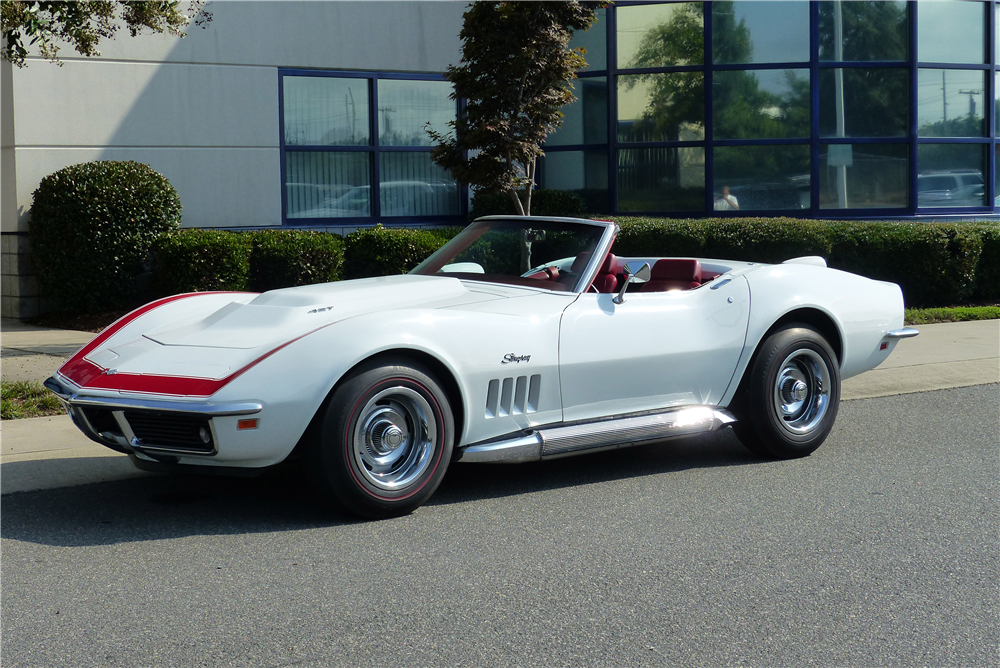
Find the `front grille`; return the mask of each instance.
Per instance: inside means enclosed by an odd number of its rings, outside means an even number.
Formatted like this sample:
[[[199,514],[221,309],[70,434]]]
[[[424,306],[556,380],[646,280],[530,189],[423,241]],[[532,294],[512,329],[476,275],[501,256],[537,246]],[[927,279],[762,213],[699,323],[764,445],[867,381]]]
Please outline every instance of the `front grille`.
[[[124,410],[124,416],[143,447],[158,447],[204,453],[211,453],[216,449],[209,420],[202,416],[173,413],[161,413],[132,410]]]

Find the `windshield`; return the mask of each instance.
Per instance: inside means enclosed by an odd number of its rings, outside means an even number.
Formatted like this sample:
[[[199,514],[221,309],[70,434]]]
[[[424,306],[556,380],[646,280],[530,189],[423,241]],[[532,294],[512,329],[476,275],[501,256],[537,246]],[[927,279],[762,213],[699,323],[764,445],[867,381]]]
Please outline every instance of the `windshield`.
[[[471,225],[413,270],[412,274],[449,276],[463,279],[535,287],[559,291],[573,291],[603,235],[605,228],[599,225],[532,219],[504,219],[500,220],[480,220]]]

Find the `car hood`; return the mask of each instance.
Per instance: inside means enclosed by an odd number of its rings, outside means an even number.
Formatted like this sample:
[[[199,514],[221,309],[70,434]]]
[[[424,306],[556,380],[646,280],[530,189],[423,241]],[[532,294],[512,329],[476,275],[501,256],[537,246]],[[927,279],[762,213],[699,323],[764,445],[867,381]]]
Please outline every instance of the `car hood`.
[[[206,317],[187,323],[170,323],[156,327],[143,333],[144,338],[161,345],[239,349],[251,349],[287,341],[325,326],[354,316],[403,308],[439,307],[502,297],[470,292],[458,279],[428,276],[400,275],[329,283],[270,291],[259,295],[247,303],[233,302]]]

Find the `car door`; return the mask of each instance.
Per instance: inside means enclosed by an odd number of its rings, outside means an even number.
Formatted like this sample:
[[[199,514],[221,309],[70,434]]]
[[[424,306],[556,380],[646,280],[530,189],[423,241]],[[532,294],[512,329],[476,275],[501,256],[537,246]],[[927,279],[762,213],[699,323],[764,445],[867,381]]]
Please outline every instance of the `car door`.
[[[623,304],[613,303],[614,294],[584,293],[565,310],[560,329],[560,376],[565,421],[585,420],[611,415],[683,405],[716,405],[732,380],[745,340],[749,318],[750,296],[748,284],[742,276],[722,278],[696,289],[665,292],[628,293]]]

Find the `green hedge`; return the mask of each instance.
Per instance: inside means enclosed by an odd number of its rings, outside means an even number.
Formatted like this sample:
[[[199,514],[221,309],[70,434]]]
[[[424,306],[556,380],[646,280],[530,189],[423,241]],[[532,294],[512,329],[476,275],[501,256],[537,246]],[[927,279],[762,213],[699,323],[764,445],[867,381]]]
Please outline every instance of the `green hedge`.
[[[67,312],[92,312],[128,308],[139,299],[139,277],[145,272],[144,264],[152,244],[164,233],[179,227],[181,216],[181,201],[168,180],[147,165],[130,161],[97,161],[66,167],[42,179],[34,193],[29,232],[42,295],[52,301],[57,310]]]
[[[976,292],[975,296],[979,299],[989,301],[1000,301],[1000,225],[985,225],[981,227],[982,250],[976,270]]]
[[[426,230],[399,228],[386,228],[380,225],[371,228],[361,229],[345,237],[345,258],[343,275],[345,279],[359,278],[407,273],[458,233],[462,228],[443,228]]]
[[[247,291],[252,245],[250,235],[224,231],[188,229],[164,235],[153,247],[153,289],[157,296],[188,292],[220,290]]]
[[[677,220],[637,218],[616,218],[623,229],[615,245],[615,253],[623,255],[679,255],[777,263],[796,256],[819,255],[827,259],[829,266],[876,279],[896,282],[902,287],[907,304],[911,306],[954,304],[973,298],[997,299],[1000,290],[1000,226],[965,223],[935,223],[878,221],[856,222],[830,222],[785,218],[764,219],[760,218]]]
[[[256,232],[247,233],[252,240],[252,250],[249,269],[249,286],[251,290],[259,292],[280,288],[326,282],[339,280],[344,258],[344,241],[339,235],[321,232],[286,230],[264,230]]]

